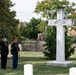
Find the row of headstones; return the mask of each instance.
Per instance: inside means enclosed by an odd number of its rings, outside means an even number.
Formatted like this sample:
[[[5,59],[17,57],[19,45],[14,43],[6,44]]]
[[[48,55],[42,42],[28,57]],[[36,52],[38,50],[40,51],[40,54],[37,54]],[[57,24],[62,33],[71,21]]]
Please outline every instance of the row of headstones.
[[[24,75],[33,75],[33,65],[31,64],[28,64],[24,65]],[[70,68],[69,71],[69,75],[76,75],[76,68],[74,67],[72,68]]]

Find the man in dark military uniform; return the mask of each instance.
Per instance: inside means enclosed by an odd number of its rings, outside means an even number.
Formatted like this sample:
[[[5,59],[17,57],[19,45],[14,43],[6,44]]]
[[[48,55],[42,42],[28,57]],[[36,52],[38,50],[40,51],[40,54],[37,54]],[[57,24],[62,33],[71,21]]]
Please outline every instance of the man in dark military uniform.
[[[18,37],[17,37],[13,39],[13,43],[11,45],[11,53],[13,56],[12,57],[13,65],[13,69],[17,69],[18,65],[18,53],[19,49],[17,41],[18,41]]]
[[[8,45],[7,40],[5,36],[0,37],[3,39],[0,41],[0,43],[1,55],[1,67],[2,69],[6,69],[7,58],[8,52]]]

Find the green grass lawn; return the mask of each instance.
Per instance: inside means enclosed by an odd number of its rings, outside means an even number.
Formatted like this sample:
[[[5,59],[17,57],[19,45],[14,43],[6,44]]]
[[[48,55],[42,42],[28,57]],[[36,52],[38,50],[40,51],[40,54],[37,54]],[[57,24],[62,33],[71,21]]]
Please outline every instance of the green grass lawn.
[[[54,67],[45,65],[48,64],[46,63],[52,60],[46,60],[42,52],[27,52],[23,51],[21,52],[20,53],[19,61],[18,68],[19,69],[13,70],[12,67],[12,62],[11,58],[8,58],[7,67],[7,69],[6,70],[0,69],[0,75],[24,75],[24,64],[33,64],[34,71],[34,75],[69,75],[69,68],[71,67]],[[73,55],[72,57],[67,60],[72,61],[74,62],[74,67],[76,67],[76,55]]]

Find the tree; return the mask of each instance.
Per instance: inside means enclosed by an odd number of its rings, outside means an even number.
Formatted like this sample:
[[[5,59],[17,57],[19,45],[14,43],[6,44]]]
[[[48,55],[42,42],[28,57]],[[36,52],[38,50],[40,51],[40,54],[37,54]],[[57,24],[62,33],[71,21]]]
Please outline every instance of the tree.
[[[3,35],[7,36],[6,37],[11,39],[12,38],[17,35],[18,35],[17,30],[17,26],[19,22],[19,20],[15,19],[16,13],[15,11],[11,11],[11,9],[9,9],[15,5],[9,0],[0,0],[0,37]]]
[[[25,29],[26,34],[25,32],[25,37],[27,37],[27,38],[36,40],[37,39],[38,31],[39,33],[37,26],[40,22],[42,20],[38,19],[35,19],[34,17],[29,21],[31,22],[27,23],[26,30]]]
[[[35,7],[35,11],[37,14],[41,14],[43,18],[44,17],[47,19],[55,19],[56,17],[56,13],[58,8],[63,7],[64,7],[65,11],[65,14],[67,14],[75,12],[75,8],[73,8],[75,5],[75,3],[71,3],[70,5],[70,2],[66,0],[58,1],[60,0],[44,0],[40,2],[37,2],[36,9]]]
[[[56,34],[56,28],[54,27],[48,27],[45,34],[44,35],[44,41],[47,43],[44,44],[45,48],[45,51],[43,52],[46,58],[55,59],[56,57],[56,37],[55,32]]]
[[[26,25],[25,27],[21,21],[18,25],[18,30],[20,37],[21,40],[25,39],[26,29]]]
[[[41,21],[38,25],[37,24],[38,30],[42,33],[44,33],[47,26],[47,22],[42,20]]]
[[[57,8],[58,9],[61,7],[63,7],[65,11],[66,16],[65,17],[65,18],[69,18],[69,17],[68,13],[69,14],[73,15],[71,14],[75,12],[75,8],[73,8],[75,5],[75,3],[70,3],[69,1],[65,0],[60,1],[58,0],[44,0],[42,1],[37,3],[35,10],[36,13],[39,14],[41,13],[42,17],[44,17],[48,20],[49,19],[55,19],[56,17]],[[51,27],[47,29],[45,35],[44,34],[45,38],[44,39],[46,43],[45,46],[46,47],[44,53],[45,56],[51,59],[55,59],[56,57],[56,31],[55,27]],[[64,57],[68,58],[72,53],[74,53],[74,52],[73,48],[74,49],[74,46],[72,49],[71,44],[72,46],[72,40],[70,39],[69,38],[67,34],[66,33],[66,37],[65,36],[66,41],[65,44],[66,42],[65,46],[65,50],[66,56]],[[66,32],[67,32],[67,26],[66,28]],[[73,52],[72,51],[73,49]]]

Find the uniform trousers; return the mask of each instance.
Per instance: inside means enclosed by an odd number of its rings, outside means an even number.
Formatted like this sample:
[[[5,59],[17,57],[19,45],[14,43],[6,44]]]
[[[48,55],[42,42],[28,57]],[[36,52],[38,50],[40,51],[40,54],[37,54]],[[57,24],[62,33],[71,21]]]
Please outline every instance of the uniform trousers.
[[[7,54],[1,54],[1,67],[2,69],[6,69],[7,58]]]
[[[13,63],[13,69],[17,69],[18,65],[18,55],[13,55],[12,59]]]

